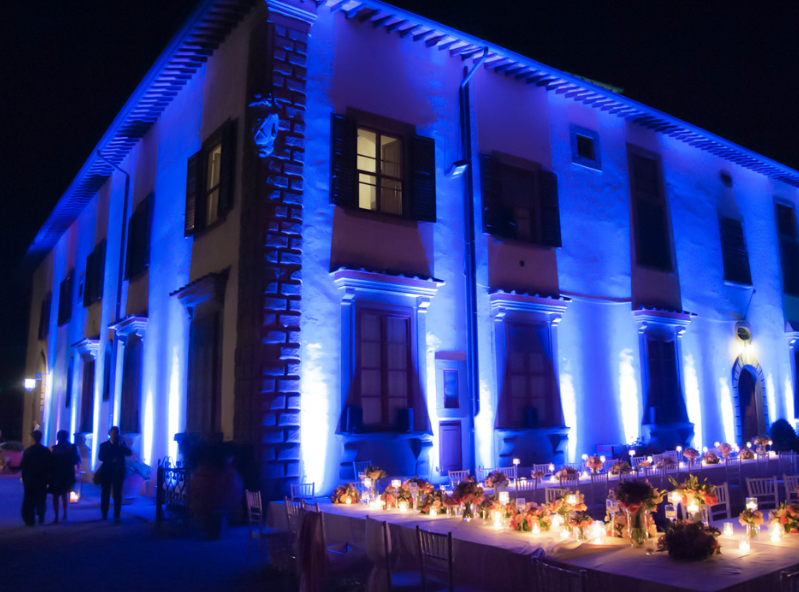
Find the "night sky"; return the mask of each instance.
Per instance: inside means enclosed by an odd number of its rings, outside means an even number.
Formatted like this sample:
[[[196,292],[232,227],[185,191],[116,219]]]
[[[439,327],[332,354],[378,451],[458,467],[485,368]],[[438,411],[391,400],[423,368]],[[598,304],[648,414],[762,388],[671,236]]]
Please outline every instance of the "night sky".
[[[568,72],[623,88],[624,94],[799,170],[799,118],[796,113],[799,96],[799,2],[763,4],[719,2],[574,1],[396,0],[397,5]],[[3,1],[0,16],[3,59],[0,67],[2,122],[0,205],[0,251],[3,255],[3,272],[0,276],[0,430],[18,424],[15,404],[24,370],[29,310],[26,279],[15,273],[30,242],[111,121],[194,6],[197,0]]]

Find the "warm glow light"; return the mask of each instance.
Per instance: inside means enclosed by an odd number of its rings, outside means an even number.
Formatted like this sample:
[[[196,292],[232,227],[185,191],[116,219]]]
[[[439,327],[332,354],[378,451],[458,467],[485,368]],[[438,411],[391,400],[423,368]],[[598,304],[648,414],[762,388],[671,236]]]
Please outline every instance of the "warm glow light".
[[[600,456],[600,461],[603,463],[607,462],[606,461],[606,457],[603,455],[604,456]]]
[[[498,499],[499,503],[505,504],[509,503],[510,499],[509,496],[509,492],[505,491],[501,491],[503,492],[499,492]]]
[[[532,528],[532,532],[533,536],[539,536],[540,534],[540,527],[538,521],[534,522]]]
[[[677,446],[676,449],[677,452],[680,453],[681,453],[683,449],[682,446]]]
[[[750,549],[750,544],[745,535],[740,541],[739,544],[739,550],[740,550],[744,552],[748,552]]]
[[[513,461],[513,465],[518,466],[520,463],[520,459],[516,458],[514,458]]]
[[[33,391],[36,387],[36,382],[37,382],[35,378],[25,378],[23,382],[23,385],[25,389],[29,392]]]
[[[432,517],[436,517],[438,512],[436,507],[431,507],[429,511],[429,515]]]
[[[758,509],[758,502],[757,498],[753,497],[749,497],[747,498],[746,499],[746,508],[750,510],[755,511]]]
[[[723,536],[728,537],[732,537],[734,532],[734,530],[733,523],[729,522],[725,522],[724,524],[723,531]]]

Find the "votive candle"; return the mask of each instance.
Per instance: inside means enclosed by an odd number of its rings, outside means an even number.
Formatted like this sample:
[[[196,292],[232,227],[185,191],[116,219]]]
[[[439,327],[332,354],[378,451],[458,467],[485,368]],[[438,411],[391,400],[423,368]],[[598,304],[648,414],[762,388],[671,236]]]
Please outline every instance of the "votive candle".
[[[396,488],[399,488],[402,484],[401,480],[397,479],[395,479],[391,481],[391,485]]]
[[[532,528],[532,532],[533,536],[537,536],[540,535],[540,527],[538,522],[534,522]]]
[[[750,510],[755,511],[758,509],[758,502],[757,498],[753,497],[749,497],[747,498],[746,499],[746,508]]]
[[[739,550],[743,551],[744,552],[748,552],[750,549],[750,544],[745,535],[739,542]]]
[[[404,500],[401,500],[398,505],[400,512],[407,512],[408,510],[408,502]]]
[[[732,537],[734,532],[733,527],[733,523],[729,522],[725,522],[723,528],[723,536],[728,537]]]
[[[782,528],[779,523],[774,523],[771,529],[770,538],[771,542],[781,542],[782,538]]]
[[[429,515],[432,517],[438,516],[437,515],[438,512],[436,507],[431,507],[429,511]]]
[[[367,477],[363,481],[365,487],[371,487],[372,485],[372,479]]]
[[[570,535],[567,529],[562,529],[560,535],[561,539],[565,539],[569,538]]]
[[[496,509],[493,513],[493,522],[494,528],[498,529],[502,527],[502,512],[500,511],[496,511]]]
[[[498,500],[500,503],[507,504],[510,500],[509,496],[509,492],[505,491],[501,491],[498,496]]]

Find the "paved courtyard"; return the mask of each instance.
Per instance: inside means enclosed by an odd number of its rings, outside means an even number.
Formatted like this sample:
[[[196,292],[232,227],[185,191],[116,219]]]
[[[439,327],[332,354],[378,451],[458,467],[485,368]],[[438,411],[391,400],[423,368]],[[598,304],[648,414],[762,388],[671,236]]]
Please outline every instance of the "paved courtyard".
[[[153,523],[142,517],[152,513],[153,504],[142,504],[127,511],[124,505],[121,524],[101,521],[99,506],[88,499],[70,505],[67,523],[51,524],[53,517],[51,499],[48,495],[47,524],[31,528],[24,525],[20,516],[22,486],[17,476],[1,475],[0,480],[0,591],[61,592],[98,590],[103,592],[126,591],[244,591],[291,590],[296,586],[253,564],[248,566],[246,560],[248,529],[244,527],[228,528],[220,541],[205,541],[195,537],[175,537],[157,532]]]

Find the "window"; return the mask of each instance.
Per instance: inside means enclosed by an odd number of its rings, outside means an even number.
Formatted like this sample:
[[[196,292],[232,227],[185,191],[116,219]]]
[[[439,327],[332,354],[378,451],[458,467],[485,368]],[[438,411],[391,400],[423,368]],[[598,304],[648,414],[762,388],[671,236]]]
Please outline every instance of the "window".
[[[83,306],[86,307],[96,302],[101,300],[103,292],[104,266],[105,256],[105,241],[102,241],[88,257],[86,262],[85,283],[83,297]]]
[[[549,329],[547,324],[508,322],[506,328],[506,357],[505,370],[506,374],[498,420],[498,428],[531,428],[559,426],[563,424],[562,412],[549,343]]]
[[[578,126],[572,126],[570,130],[570,136],[572,155],[572,161],[577,164],[591,168],[601,170],[601,161],[599,147],[599,137],[598,133]]]
[[[720,217],[720,230],[725,280],[745,285],[751,285],[751,276],[748,255],[741,221],[727,217]]]
[[[497,237],[515,239],[544,246],[561,247],[561,237],[557,177],[554,173],[543,171],[538,164],[493,154],[481,156],[481,169],[483,212],[483,230]]]
[[[130,280],[145,272],[149,264],[150,248],[150,232],[152,211],[154,196],[151,192],[139,205],[130,217],[128,228],[125,271],[125,279]]]
[[[421,221],[436,222],[435,160],[435,145],[433,139],[419,136],[409,131],[409,126],[365,115],[354,117],[333,114],[332,122],[331,202],[348,209],[372,211]],[[370,119],[392,129],[384,129],[377,125],[371,125]]]
[[[120,413],[120,432],[125,433],[140,433],[140,415],[139,411],[140,405],[141,379],[142,339],[134,334],[130,334],[125,345],[123,361],[123,371]]]
[[[646,335],[646,351],[648,376],[647,413],[645,417],[645,422],[657,424],[687,421],[687,413],[679,381],[677,365],[676,343],[674,339],[668,339],[655,335]]]
[[[80,414],[80,423],[79,432],[84,433],[89,433],[93,431],[94,386],[95,359],[86,359],[83,364]]]
[[[187,184],[184,234],[188,236],[211,226],[223,219],[232,207],[235,173],[236,121],[228,121],[205,141],[201,150],[190,157],[187,166]],[[146,218],[149,229],[149,211],[146,215],[142,214],[142,219]]]
[[[358,315],[357,358],[358,377],[357,381],[363,417],[363,426],[368,430],[395,430],[400,426],[402,410],[410,409],[410,371],[411,365],[410,315],[372,310],[360,310]]]
[[[777,202],[776,207],[777,225],[783,282],[783,291],[788,294],[799,296],[799,236],[797,236],[797,228],[795,210],[792,205]]]
[[[49,331],[51,300],[52,294],[48,293],[41,303],[38,334],[38,339],[43,340],[47,338]]]
[[[444,400],[444,407],[447,409],[457,409],[460,407],[459,402],[458,370],[443,370]]]
[[[65,407],[69,408],[71,404],[72,394],[73,389],[74,369],[74,356],[70,356],[69,360],[66,380],[65,399]]]
[[[61,326],[69,322],[71,317],[72,303],[72,298],[73,278],[74,270],[70,270],[66,277],[60,284],[58,314],[58,326]]]
[[[629,160],[632,206],[634,225],[636,261],[638,265],[649,267],[664,271],[673,271],[667,206],[662,188],[659,160],[630,150]]]

